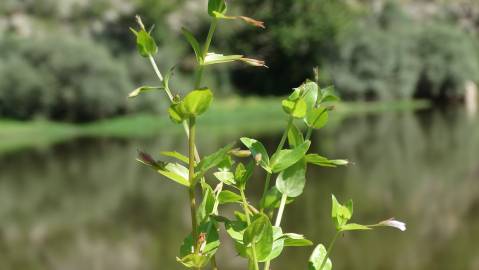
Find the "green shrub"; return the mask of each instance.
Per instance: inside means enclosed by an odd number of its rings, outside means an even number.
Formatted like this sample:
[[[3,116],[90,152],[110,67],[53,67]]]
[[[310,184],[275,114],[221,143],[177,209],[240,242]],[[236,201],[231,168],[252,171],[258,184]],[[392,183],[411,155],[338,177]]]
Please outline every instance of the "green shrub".
[[[460,96],[465,80],[478,80],[479,65],[476,40],[458,28],[444,22],[433,22],[426,24],[411,21],[407,16],[399,14],[388,8],[377,20],[370,22],[359,28],[346,38],[340,49],[339,60],[328,65],[338,89],[345,97],[367,99],[371,98],[388,99],[406,99],[416,97],[440,100]]]
[[[3,116],[26,119],[39,115],[58,120],[85,121],[112,116],[126,112],[131,109],[127,105],[125,96],[132,87],[125,65],[111,56],[107,50],[87,39],[72,37],[58,33],[36,38],[6,38],[0,45],[0,113]]]

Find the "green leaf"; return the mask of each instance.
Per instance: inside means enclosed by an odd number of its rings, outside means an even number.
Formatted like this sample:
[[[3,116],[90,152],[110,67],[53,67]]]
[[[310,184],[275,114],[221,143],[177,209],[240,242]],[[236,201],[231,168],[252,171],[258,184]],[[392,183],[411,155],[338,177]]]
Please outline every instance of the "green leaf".
[[[306,169],[306,163],[304,159],[302,159],[296,163],[280,173],[276,180],[276,186],[281,193],[289,197],[296,197],[302,194],[305,185],[306,177],[305,179]]]
[[[256,161],[256,163],[263,167],[266,171],[271,172],[269,157],[267,152],[265,148],[262,143],[254,139],[248,138],[243,136],[240,140],[251,152],[252,155]]]
[[[308,113],[305,119],[306,124],[310,127],[314,128],[315,129],[319,129],[325,126],[328,121],[329,116],[328,115],[328,111],[327,109],[323,107],[318,107],[320,108],[314,108],[310,111]]]
[[[202,183],[203,198],[201,203],[198,208],[197,217],[199,221],[203,221],[207,219],[209,215],[213,213],[214,207],[216,200],[214,192],[212,188],[206,183]]]
[[[160,86],[161,87],[155,86],[142,86],[138,88],[137,88],[128,95],[128,98],[132,98],[136,97],[141,94],[145,92],[151,91],[154,90],[164,89],[164,87]]]
[[[338,101],[341,99],[336,95],[335,91],[334,86],[330,86],[321,90],[321,96],[319,100],[319,103],[332,102]]]
[[[188,164],[189,162],[189,158],[182,154],[175,151],[168,151],[164,152],[159,153],[164,156],[170,157],[178,159],[178,160]]]
[[[343,225],[340,229],[340,231],[345,231],[362,230],[371,230],[371,228],[367,226],[359,224],[353,223]]]
[[[269,255],[265,258],[261,260],[259,262],[270,261],[276,258],[282,253],[284,246],[284,240],[282,232],[282,229],[279,227],[273,226],[273,242],[272,249]]]
[[[273,228],[267,216],[263,214],[259,214],[256,218],[246,229],[243,236],[243,244],[247,247],[255,246],[257,258],[260,261],[264,260],[271,253],[273,245]]]
[[[228,185],[234,185],[235,183],[234,175],[232,172],[228,171],[218,171],[213,174],[218,180]]]
[[[243,55],[227,55],[212,53],[208,53],[205,58],[203,64],[204,65],[208,65],[225,63],[232,62],[239,60],[243,58]]]
[[[158,172],[164,176],[178,183],[187,187],[191,186],[188,180],[188,169],[181,165],[176,163],[168,163],[164,168],[158,169]]]
[[[226,190],[222,190],[224,191],[221,191],[218,197],[219,203],[222,204],[233,203],[237,203],[242,201],[242,197],[239,195],[231,191]]]
[[[137,48],[140,55],[144,57],[148,57],[157,53],[158,49],[158,48],[154,40],[149,33],[142,29],[142,30],[136,32],[137,41],[136,39],[137,44]]]
[[[307,107],[308,111],[313,109],[315,107],[318,97],[318,86],[315,82],[309,81],[308,81],[304,83],[298,88],[300,88],[304,99],[307,105]]]
[[[281,150],[273,155],[272,157],[270,166],[273,173],[276,173],[282,171],[296,163],[304,157],[310,146],[311,142],[308,140],[293,149],[285,149]]]
[[[277,188],[276,186],[272,186],[267,192],[265,196],[261,201],[260,204],[261,208],[267,209],[265,210],[279,208],[281,200],[282,194]],[[287,204],[288,204],[294,201],[294,198],[292,198],[288,197],[286,203]]]
[[[209,107],[211,103],[213,98],[213,94],[210,89],[201,89],[199,90],[194,90],[189,93],[180,103],[180,108],[182,114],[189,117],[192,116],[197,116],[203,114]]]
[[[187,117],[182,113],[181,109],[180,104],[173,104],[169,106],[168,112],[169,116],[172,121],[176,123],[182,123]]]
[[[227,8],[225,0],[209,0],[208,3],[208,13],[211,17],[215,17],[218,16],[214,13],[218,13],[222,15],[226,14]]]
[[[307,154],[306,157],[306,162],[309,163],[325,167],[335,167],[349,164],[348,160],[339,159],[333,160],[329,160],[328,158],[321,156],[317,154]]]
[[[283,234],[282,237],[284,240],[284,246],[298,247],[301,246],[309,246],[313,245],[313,242],[309,240],[304,238],[304,236],[300,234],[290,233],[285,233],[287,234]]]
[[[203,158],[200,162],[196,167],[196,173],[198,174],[197,178],[202,176],[209,170],[224,161],[224,160],[227,156],[229,151],[234,147],[235,143],[231,143],[213,153]]]
[[[201,48],[198,41],[197,40],[191,32],[185,28],[183,28],[181,29],[182,33],[192,48],[195,54],[197,61],[199,64],[203,63]]]
[[[190,254],[186,256],[181,258],[178,258],[177,256],[176,260],[184,266],[188,268],[192,268],[199,269],[205,267],[208,263],[211,258],[210,256],[199,254]]]
[[[304,138],[302,133],[297,127],[294,123],[293,123],[288,131],[288,142],[291,148],[293,148],[303,143],[304,142]]]
[[[331,213],[332,218],[337,230],[339,231],[351,218],[353,213],[353,201],[351,200],[348,201],[345,206],[344,206],[339,203],[334,195],[332,195],[332,215]]]
[[[235,178],[236,182],[241,189],[244,189],[248,180],[249,180],[253,173],[254,169],[254,164],[251,160],[247,165],[246,167],[241,163],[238,164],[236,168],[235,174]]]
[[[246,222],[242,221],[231,221],[225,223],[225,227],[226,231],[231,238],[238,242],[243,242],[243,236],[245,229],[246,231],[247,226]]]
[[[300,98],[295,101],[292,101],[288,99],[282,101],[282,106],[284,111],[288,114],[295,118],[299,118],[298,119],[302,118],[306,115],[307,109],[307,105],[304,99]]]
[[[312,255],[310,257],[308,265],[308,270],[331,270],[332,268],[332,263],[330,259],[328,258],[327,257],[326,262],[324,265],[322,269],[320,269],[321,265],[327,254],[327,251],[325,247],[321,244],[319,244],[313,251]]]

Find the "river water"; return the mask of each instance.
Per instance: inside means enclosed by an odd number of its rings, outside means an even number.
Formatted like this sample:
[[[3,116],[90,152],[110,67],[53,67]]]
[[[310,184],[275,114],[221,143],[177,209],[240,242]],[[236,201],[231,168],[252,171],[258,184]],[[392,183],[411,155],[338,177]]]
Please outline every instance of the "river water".
[[[354,222],[368,224],[392,217],[405,221],[409,225],[406,232],[385,228],[372,231],[347,233],[340,237],[332,254],[334,269],[378,270],[383,269],[400,270],[475,270],[479,269],[479,119],[468,116],[460,109],[442,111],[396,112],[350,117],[334,123],[329,127],[314,134],[312,150],[332,158],[347,158],[355,164],[340,169],[310,168],[305,194],[286,208],[284,223],[285,231],[304,234],[316,243],[328,244],[333,234],[333,227],[330,217],[330,194],[334,193],[341,201],[352,198],[355,204]],[[190,224],[186,190],[139,165],[135,160],[137,149],[147,149],[153,153],[177,149],[185,151],[183,136],[159,136],[155,138],[136,140],[85,138],[44,148],[0,155],[0,270],[99,270],[182,269],[175,261],[181,239],[188,233]],[[307,260],[312,248],[287,248],[273,266],[274,270],[307,269]],[[230,242],[225,239],[217,259],[222,270],[246,270],[243,259],[237,256]],[[207,130],[200,130],[200,152],[211,153],[215,148],[237,139],[230,135],[212,134]],[[257,201],[264,175],[258,170],[248,191],[252,201]],[[273,149],[278,141],[278,132],[242,135],[256,137]],[[231,212],[235,206],[228,206],[225,210]]]

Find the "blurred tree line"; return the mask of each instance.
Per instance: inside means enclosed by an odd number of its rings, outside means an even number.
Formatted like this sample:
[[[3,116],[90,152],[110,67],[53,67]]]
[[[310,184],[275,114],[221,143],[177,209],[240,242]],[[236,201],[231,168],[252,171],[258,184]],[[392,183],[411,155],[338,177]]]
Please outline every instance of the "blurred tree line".
[[[219,95],[235,90],[241,94],[278,95],[284,94],[307,78],[312,78],[311,67],[320,66],[322,85],[334,83],[342,96],[348,99],[407,99],[420,97],[435,100],[461,99],[463,85],[466,80],[479,81],[478,35],[479,31],[479,4],[476,0],[437,1],[333,0],[244,0],[231,2],[231,14],[251,16],[266,22],[266,32],[234,22],[226,22],[219,27],[215,40],[216,51],[227,54],[239,53],[266,60],[270,68],[262,70],[236,65],[209,71],[219,75],[209,77],[209,85],[215,85]],[[153,32],[160,46],[158,57],[161,68],[165,70],[176,65],[174,83],[176,89],[188,90],[194,61],[191,50],[179,34],[183,24],[200,36],[207,34],[208,20],[205,14],[206,1],[163,0],[3,0],[0,4],[0,115],[22,119],[40,117],[70,121],[86,121],[140,111],[156,111],[166,105],[153,98],[141,98],[132,102],[126,100],[127,93],[139,85],[155,84],[155,78],[146,61],[136,55],[134,40],[127,28],[134,25],[133,15],[141,14],[147,24],[155,24]]]

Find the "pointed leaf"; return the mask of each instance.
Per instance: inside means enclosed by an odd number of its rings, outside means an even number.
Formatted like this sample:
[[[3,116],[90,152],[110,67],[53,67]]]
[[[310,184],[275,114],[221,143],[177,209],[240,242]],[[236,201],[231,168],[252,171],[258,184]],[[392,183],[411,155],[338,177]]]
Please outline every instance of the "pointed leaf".
[[[364,225],[353,223],[348,223],[350,224],[343,225],[340,230],[341,231],[345,231],[362,230],[370,230],[372,229]]]
[[[254,244],[256,251],[257,259],[260,261],[264,260],[271,253],[273,245],[273,228],[267,216],[263,214],[259,214],[257,217],[246,229],[243,236],[243,243],[247,248]]]
[[[154,90],[164,89],[164,87],[146,86],[142,86],[138,88],[137,88],[128,95],[128,98],[132,98],[136,97],[141,94],[145,92],[146,92]]]
[[[270,164],[269,157],[265,148],[262,143],[254,139],[244,137],[240,139],[243,144],[250,150],[252,155],[256,162],[258,164],[263,167],[266,171],[271,172],[271,170],[269,166]]]
[[[330,259],[328,258],[327,257],[326,262],[324,265],[322,269],[320,269],[321,265],[325,258],[327,254],[327,251],[325,247],[321,244],[319,244],[314,250],[309,260],[308,266],[308,270],[331,270],[332,268],[332,263]]]
[[[236,143],[231,143],[226,146],[220,149],[214,153],[207,156],[200,161],[196,168],[196,172],[201,176],[207,171],[221,163],[225,158],[228,154],[228,152],[232,149],[235,144]]]
[[[308,140],[300,145],[293,149],[287,149],[281,150],[272,157],[270,166],[272,171],[275,173],[282,171],[287,168],[291,166],[297,162],[304,157],[310,146],[311,142]]]
[[[199,90],[194,90],[189,93],[180,103],[180,109],[182,114],[189,117],[192,116],[198,116],[204,113],[209,107],[211,103],[213,98],[213,94],[210,89],[201,89]]]
[[[226,190],[222,190],[224,191],[221,191],[218,197],[219,203],[221,204],[234,203],[238,203],[242,201],[242,200],[241,196],[231,191]]]
[[[288,142],[291,148],[294,148],[304,142],[304,138],[302,133],[297,127],[294,123],[293,123],[288,131]]]
[[[282,237],[284,240],[284,246],[298,247],[301,246],[309,246],[313,245],[313,242],[309,240],[304,238],[304,236],[300,234],[290,233],[286,233],[282,235]]]
[[[197,40],[191,32],[185,28],[182,28],[182,33],[192,48],[194,52],[198,63],[202,63],[203,62],[201,48],[198,41]]]
[[[323,107],[318,107],[320,108],[314,108],[310,111],[308,112],[306,116],[305,121],[308,126],[313,128],[315,129],[319,129],[325,126],[328,121],[328,111],[327,109]]]
[[[160,154],[164,156],[175,158],[182,162],[187,163],[189,162],[189,158],[182,154],[175,151],[168,151],[166,152],[161,152]]]
[[[187,187],[191,186],[188,180],[188,169],[181,165],[176,163],[168,163],[165,167],[164,169],[159,169],[158,172],[164,176],[178,183]]]
[[[157,53],[158,49],[158,48],[154,40],[149,33],[142,29],[142,30],[136,32],[137,41],[136,39],[137,44],[137,48],[140,55],[144,57],[148,57]]]

